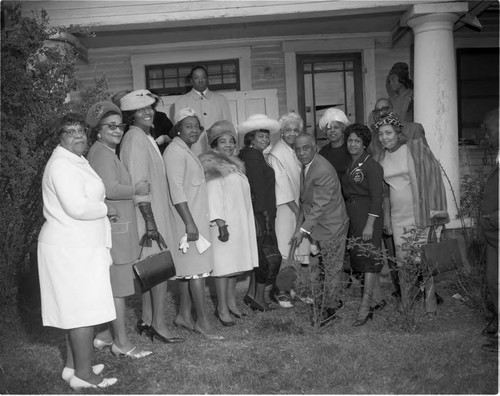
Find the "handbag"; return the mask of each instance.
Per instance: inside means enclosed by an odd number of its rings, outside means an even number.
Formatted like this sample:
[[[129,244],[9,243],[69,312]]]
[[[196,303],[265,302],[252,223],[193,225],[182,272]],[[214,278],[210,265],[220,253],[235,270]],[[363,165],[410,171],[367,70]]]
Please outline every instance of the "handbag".
[[[279,273],[282,261],[282,256],[274,240],[270,234],[266,234],[263,241],[262,250],[268,262],[269,268],[268,284],[273,283]]]
[[[176,275],[176,271],[171,253],[169,250],[163,250],[160,252],[149,256],[141,260],[143,245],[140,252],[139,258],[133,265],[133,270],[138,280],[143,292],[150,290],[153,287],[175,276]]]
[[[459,269],[469,272],[470,268],[465,250],[465,241],[462,236],[446,239],[442,239],[438,241],[434,238],[436,227],[432,226],[429,231],[427,242],[422,246],[424,259],[430,266],[432,275],[436,281],[448,279],[454,276]]]

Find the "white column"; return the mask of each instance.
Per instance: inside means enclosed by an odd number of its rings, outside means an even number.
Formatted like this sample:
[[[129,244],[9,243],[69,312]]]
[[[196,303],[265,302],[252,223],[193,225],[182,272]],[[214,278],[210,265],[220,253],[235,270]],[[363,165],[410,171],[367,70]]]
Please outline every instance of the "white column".
[[[424,126],[427,140],[432,151],[444,169],[443,178],[446,190],[448,209],[452,222],[446,227],[455,228],[460,226],[458,221],[454,221],[457,214],[457,206],[460,200],[460,186],[458,140],[457,82],[455,53],[453,37],[453,24],[458,19],[458,15],[451,13],[436,13],[412,17],[406,22],[414,30],[414,120]]]

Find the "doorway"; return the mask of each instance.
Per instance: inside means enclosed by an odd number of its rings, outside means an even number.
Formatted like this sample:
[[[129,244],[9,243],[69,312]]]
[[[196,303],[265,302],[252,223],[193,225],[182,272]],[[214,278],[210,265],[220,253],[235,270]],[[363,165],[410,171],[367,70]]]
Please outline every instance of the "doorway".
[[[306,132],[313,134],[319,142],[326,140],[326,136],[319,130],[318,123],[324,112],[327,108],[334,107],[343,111],[351,122],[364,123],[362,67],[361,53],[343,53],[341,54],[309,54],[297,55],[297,75],[299,111],[304,120]]]

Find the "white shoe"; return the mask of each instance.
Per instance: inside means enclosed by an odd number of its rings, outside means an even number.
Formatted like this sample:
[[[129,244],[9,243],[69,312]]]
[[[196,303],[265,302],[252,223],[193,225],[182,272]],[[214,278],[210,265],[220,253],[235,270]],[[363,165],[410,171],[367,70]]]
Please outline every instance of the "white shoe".
[[[109,342],[103,341],[96,338],[94,338],[93,343],[94,348],[98,350],[101,350],[105,348],[106,347],[110,347],[113,345],[113,341]]]
[[[69,383],[72,377],[74,376],[75,370],[72,368],[65,367],[62,372],[61,376],[63,380]],[[104,364],[98,364],[91,367],[94,374],[98,375],[102,372],[104,368]]]
[[[275,296],[281,308],[293,308],[293,304],[292,304],[290,295],[286,293],[282,294],[278,294]]]
[[[69,384],[71,388],[75,390],[79,390],[85,388],[105,388],[115,384],[117,382],[117,378],[104,378],[99,384],[95,385],[81,379],[75,376],[73,376],[70,381]]]

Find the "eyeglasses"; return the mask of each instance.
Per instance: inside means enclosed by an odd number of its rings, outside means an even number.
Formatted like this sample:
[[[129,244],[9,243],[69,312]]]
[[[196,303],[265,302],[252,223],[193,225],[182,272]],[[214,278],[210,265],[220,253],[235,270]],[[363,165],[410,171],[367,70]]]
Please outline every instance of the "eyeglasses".
[[[391,108],[391,107],[387,106],[389,107],[384,107],[380,109],[374,109],[373,112],[375,115],[386,114],[390,112]]]
[[[87,136],[88,130],[88,128],[82,128],[80,129],[68,129],[63,131],[62,133],[68,136],[73,137],[77,136],[78,135]]]
[[[102,126],[108,126],[108,128],[112,131],[117,130],[115,129],[119,128],[123,131],[127,124],[121,123],[122,124],[117,124],[111,123],[113,124],[107,123],[99,125]]]

